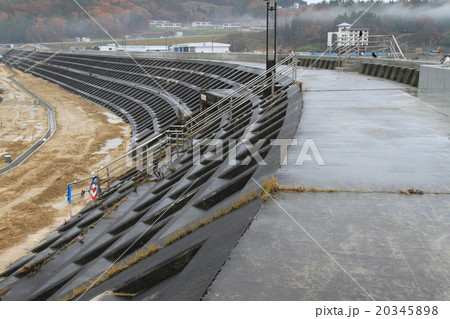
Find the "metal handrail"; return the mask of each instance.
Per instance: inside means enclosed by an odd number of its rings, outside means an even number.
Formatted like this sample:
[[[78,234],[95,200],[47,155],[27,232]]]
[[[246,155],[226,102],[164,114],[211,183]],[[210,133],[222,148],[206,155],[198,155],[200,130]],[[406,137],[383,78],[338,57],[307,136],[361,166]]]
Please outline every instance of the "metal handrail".
[[[241,87],[230,94],[226,96],[211,106],[210,109],[216,107],[221,106],[222,102],[236,96],[237,95],[241,92],[247,89],[256,84],[261,80],[266,78],[268,74],[272,73],[278,67],[285,64],[289,60],[294,58],[297,54],[295,53],[288,56],[269,69],[263,73],[262,73],[252,80],[251,80]],[[198,119],[202,117],[202,114],[197,115],[186,122],[186,126],[193,122],[196,123]]]
[[[395,59],[406,59],[394,35],[370,35],[368,45],[363,45],[356,43],[352,43],[345,46],[340,49],[338,53],[340,60],[345,60],[349,58],[354,52],[359,53],[360,49],[364,48],[365,50],[372,51],[376,51],[381,49],[383,52],[387,49],[392,57]]]
[[[191,138],[199,133],[203,128],[203,126],[219,119],[225,113],[233,110],[252,98],[263,92],[270,86],[274,84],[276,75],[285,75],[285,72],[292,72],[292,64],[284,64],[297,56],[293,53],[281,61],[276,65],[243,86],[214,104],[207,109],[209,111],[216,109],[215,113],[205,114],[209,112],[203,112],[187,122],[185,126],[188,139]],[[271,75],[273,79],[267,77],[267,75]],[[282,69],[277,71],[280,66]],[[226,103],[231,101],[235,103]]]
[[[392,35],[392,38],[397,48],[399,53],[400,53],[401,57],[406,60],[406,58],[403,53],[394,35]]]
[[[163,166],[171,163],[173,159],[182,152],[183,147],[211,123],[219,119],[229,111],[231,115],[233,110],[270,89],[274,99],[276,76],[285,76],[290,72],[296,81],[297,53],[288,56],[266,71],[262,73],[235,91],[229,94],[205,110],[189,120],[183,125],[171,125],[164,133],[155,134],[150,139],[93,172],[91,177],[85,178],[68,184],[68,188],[95,177],[98,178],[99,185],[106,183],[108,188],[116,179],[133,170],[146,171],[148,175],[158,172]],[[73,195],[71,190],[70,193],[71,197],[81,194],[81,192]]]

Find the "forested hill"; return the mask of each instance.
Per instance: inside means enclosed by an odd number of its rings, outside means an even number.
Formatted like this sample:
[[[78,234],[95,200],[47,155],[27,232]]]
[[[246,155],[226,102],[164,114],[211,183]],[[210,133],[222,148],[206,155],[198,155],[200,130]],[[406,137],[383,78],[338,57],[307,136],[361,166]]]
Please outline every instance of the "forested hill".
[[[81,6],[94,16],[104,16],[105,18],[118,17],[125,21],[131,18],[135,19],[139,22],[143,19],[175,20],[181,22],[186,22],[194,20],[201,20],[214,18],[216,7],[229,7],[232,15],[243,15],[248,13],[252,15],[261,15],[264,11],[264,2],[261,0],[204,0],[200,1],[166,0],[48,0],[0,0],[0,18],[3,19],[8,16],[16,18],[57,17],[66,19],[84,16]],[[280,0],[277,5],[290,6],[297,2],[304,3],[300,0]]]
[[[207,0],[197,1],[175,0],[0,0],[0,43],[14,43],[60,41],[64,39],[84,36],[105,37],[104,33],[80,7],[81,6],[101,24],[112,36],[121,36],[135,32],[146,32],[151,19],[185,23],[196,21],[210,21],[217,23],[239,21],[246,24],[254,18],[263,18],[265,14],[265,2],[261,0]],[[400,0],[388,2],[377,0],[375,4],[359,23],[379,34],[418,34],[420,43],[425,41],[450,46],[450,4],[448,0]],[[326,42],[326,32],[333,31],[337,23],[344,21],[351,22],[373,2],[365,0],[331,0],[309,5],[303,0],[278,0],[276,4],[284,8],[279,13],[280,40],[293,49],[306,45],[316,45]],[[286,9],[297,3],[301,4],[298,9]]]
[[[185,23],[193,21],[213,21],[219,19],[225,19],[232,16],[241,16],[247,14],[255,16],[260,16],[264,14],[264,2],[260,0],[206,0],[200,1],[164,0],[31,0],[0,0],[0,42],[32,42],[57,41],[62,37],[72,37],[99,32],[99,28],[95,26],[93,21],[89,19],[80,7],[81,6],[90,14],[97,19],[99,23],[113,35],[125,34],[132,31],[141,30],[147,25],[150,19],[165,20]],[[288,6],[302,0],[281,0],[277,4]]]

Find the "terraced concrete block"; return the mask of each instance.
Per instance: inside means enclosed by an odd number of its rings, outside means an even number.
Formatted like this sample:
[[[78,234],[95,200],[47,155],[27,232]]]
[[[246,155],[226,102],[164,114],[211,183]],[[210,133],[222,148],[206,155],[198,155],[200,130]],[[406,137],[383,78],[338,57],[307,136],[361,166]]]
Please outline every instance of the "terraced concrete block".
[[[420,75],[420,71],[416,69],[417,70],[414,70],[412,78],[409,84],[415,87],[418,87],[419,79]]]
[[[399,72],[400,72],[401,67],[398,67],[394,66],[389,79],[395,81],[397,80]]]
[[[379,77],[381,77],[382,78],[387,68],[387,66],[385,65],[380,65],[378,72],[376,76]]]
[[[390,65],[388,66],[387,67],[383,77],[385,79],[389,79],[391,75],[394,68],[394,67]]]
[[[405,77],[404,78],[403,83],[408,84],[409,84],[412,78],[414,71],[414,69],[407,68],[409,69],[406,69]]]
[[[374,67],[374,66],[373,64],[369,64],[366,70],[365,75],[369,75],[371,74]]]
[[[368,64],[366,63],[362,63],[362,66],[360,70],[360,74],[366,74],[366,71],[368,67]]]
[[[381,65],[374,64],[376,65],[373,65],[372,71],[370,75],[375,76],[376,76],[379,70],[380,66]]]

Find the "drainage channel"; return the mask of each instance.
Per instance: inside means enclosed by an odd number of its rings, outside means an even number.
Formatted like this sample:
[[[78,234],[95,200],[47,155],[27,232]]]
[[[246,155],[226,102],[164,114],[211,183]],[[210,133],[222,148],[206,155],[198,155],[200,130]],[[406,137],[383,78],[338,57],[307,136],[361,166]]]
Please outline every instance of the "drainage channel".
[[[50,139],[57,130],[57,126],[55,116],[54,108],[50,105],[41,99],[35,94],[13,78],[18,74],[12,69],[10,70],[15,74],[8,77],[24,91],[31,95],[34,99],[47,108],[48,118],[48,129],[42,138],[41,138],[34,144],[18,157],[7,166],[1,169],[0,170],[0,175],[1,175],[19,166],[35,153],[44,143]]]

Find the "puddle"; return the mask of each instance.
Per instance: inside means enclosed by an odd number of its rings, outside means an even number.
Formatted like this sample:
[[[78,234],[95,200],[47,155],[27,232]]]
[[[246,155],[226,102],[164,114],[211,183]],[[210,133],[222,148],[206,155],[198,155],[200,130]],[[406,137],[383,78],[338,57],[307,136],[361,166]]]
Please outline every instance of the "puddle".
[[[123,140],[120,138],[116,138],[107,141],[105,146],[103,146],[101,150],[97,152],[93,153],[96,154],[108,154],[108,152],[109,150],[117,148],[122,144]]]
[[[108,117],[108,123],[115,124],[123,123],[123,120],[119,117],[112,113],[108,112],[101,113]]]
[[[423,102],[426,103],[433,109],[446,117],[450,117],[450,102],[443,99],[438,98],[429,94],[423,90],[419,90],[418,93],[418,99]]]
[[[103,146],[101,150],[97,152],[93,153],[96,154],[108,155],[107,156],[97,164],[101,165],[106,164],[110,162],[111,162],[112,158],[111,157],[108,153],[109,150],[119,148],[123,141],[124,140],[120,138],[116,138],[107,141],[105,146]]]
[[[110,163],[112,160],[110,155],[107,155],[104,159],[99,162],[98,165],[101,165]]]

